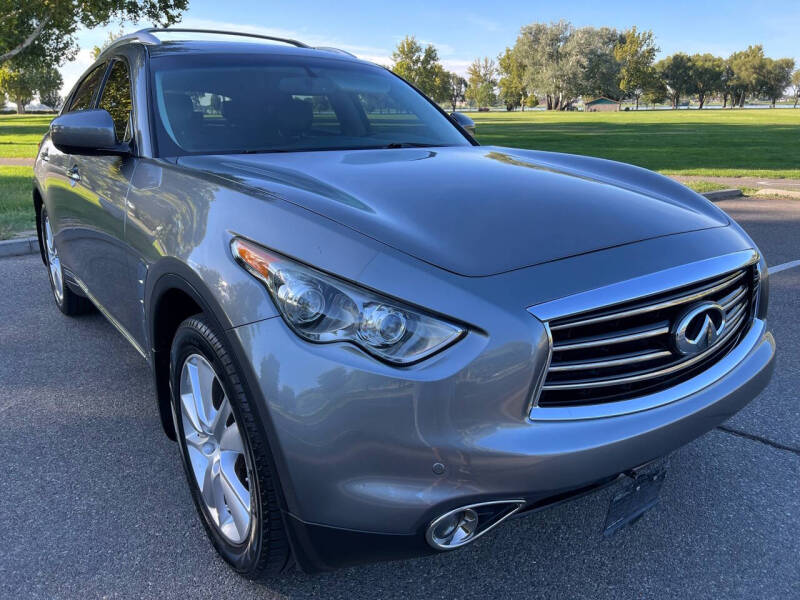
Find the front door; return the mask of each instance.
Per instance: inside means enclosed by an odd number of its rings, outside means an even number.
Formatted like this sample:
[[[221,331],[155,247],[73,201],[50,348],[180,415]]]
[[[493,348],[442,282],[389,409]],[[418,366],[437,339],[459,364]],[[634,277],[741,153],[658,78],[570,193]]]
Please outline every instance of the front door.
[[[101,156],[71,155],[70,176],[73,182],[73,210],[80,225],[81,234],[73,249],[76,273],[95,300],[116,322],[130,333],[135,306],[125,244],[126,199],[137,160],[133,155],[120,156],[108,155]],[[97,102],[97,107],[108,111],[114,121],[118,143],[132,141],[131,115],[132,109],[130,77],[127,62],[121,58],[113,60]]]

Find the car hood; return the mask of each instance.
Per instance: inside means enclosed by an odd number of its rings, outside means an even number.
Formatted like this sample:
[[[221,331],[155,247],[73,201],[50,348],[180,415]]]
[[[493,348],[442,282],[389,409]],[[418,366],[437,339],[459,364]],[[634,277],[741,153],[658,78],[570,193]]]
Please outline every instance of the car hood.
[[[589,157],[472,145],[468,147],[420,148],[201,156],[181,157],[178,162],[183,166],[204,171],[287,200],[433,265],[464,276],[485,276],[607,248],[666,235],[728,225],[727,216],[705,199],[675,182],[644,169]]]

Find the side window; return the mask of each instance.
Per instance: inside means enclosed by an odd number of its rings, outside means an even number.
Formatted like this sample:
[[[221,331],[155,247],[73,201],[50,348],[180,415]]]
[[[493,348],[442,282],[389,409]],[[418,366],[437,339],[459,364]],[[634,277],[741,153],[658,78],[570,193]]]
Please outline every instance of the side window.
[[[76,91],[66,112],[70,112],[93,108],[92,103],[96,92],[101,82],[107,64],[102,64],[91,71],[81,83]]]
[[[132,134],[130,130],[130,118],[132,106],[131,90],[127,64],[121,60],[117,60],[113,64],[102,92],[99,108],[104,109],[110,113],[114,122],[117,140],[121,142],[130,141]]]

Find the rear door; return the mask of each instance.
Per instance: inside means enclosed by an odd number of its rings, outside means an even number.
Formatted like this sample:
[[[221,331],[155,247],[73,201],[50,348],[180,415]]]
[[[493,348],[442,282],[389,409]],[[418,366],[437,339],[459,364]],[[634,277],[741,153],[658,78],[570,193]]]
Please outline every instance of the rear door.
[[[133,155],[118,156],[112,155],[97,156],[73,155],[69,171],[74,183],[73,192],[73,211],[81,233],[79,241],[74,246],[77,274],[102,308],[128,331],[130,331],[134,299],[132,291],[125,241],[126,199],[137,160]],[[97,108],[108,110],[115,124],[117,143],[132,142],[132,104],[130,70],[127,62],[122,56],[112,59],[96,103]]]

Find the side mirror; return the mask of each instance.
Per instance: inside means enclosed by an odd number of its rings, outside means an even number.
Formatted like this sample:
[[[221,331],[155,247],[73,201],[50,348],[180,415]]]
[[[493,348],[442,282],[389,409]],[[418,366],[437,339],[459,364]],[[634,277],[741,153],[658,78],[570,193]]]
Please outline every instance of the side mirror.
[[[126,154],[130,152],[130,145],[126,143],[121,144],[117,143],[114,123],[112,117],[105,109],[90,109],[64,114],[54,119],[50,125],[50,138],[56,148],[65,153],[81,155],[91,155]]]
[[[453,121],[459,125],[474,137],[476,133],[476,126],[474,122],[470,117],[463,113],[458,112],[454,112],[449,115]]]

